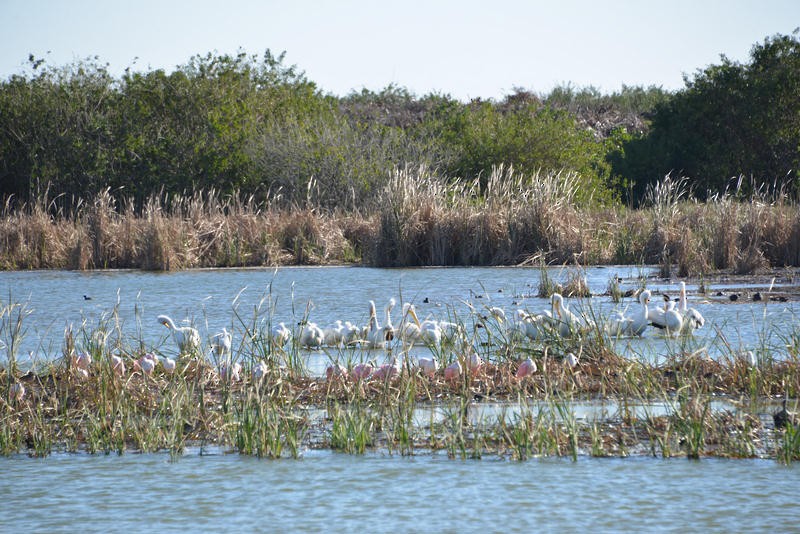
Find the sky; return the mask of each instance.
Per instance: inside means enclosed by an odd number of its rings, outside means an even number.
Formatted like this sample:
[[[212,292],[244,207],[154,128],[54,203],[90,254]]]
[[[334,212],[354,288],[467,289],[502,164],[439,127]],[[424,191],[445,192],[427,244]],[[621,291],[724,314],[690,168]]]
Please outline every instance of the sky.
[[[684,75],[692,76],[700,69],[719,63],[721,54],[734,61],[747,62],[752,46],[775,34],[790,35],[800,24],[800,0],[529,0],[400,0],[262,0],[135,0],[0,0],[0,79],[30,72],[26,66],[29,53],[56,67],[94,56],[117,77],[127,68],[144,72],[154,69],[174,70],[195,55],[248,53],[260,56],[267,48],[275,54],[285,52],[284,65],[296,65],[322,92],[342,96],[364,89],[378,91],[392,84],[419,96],[435,93],[467,101],[474,98],[499,100],[519,89],[545,95],[556,86],[594,87],[606,94],[621,90],[622,86],[658,86],[671,91],[684,88]]]

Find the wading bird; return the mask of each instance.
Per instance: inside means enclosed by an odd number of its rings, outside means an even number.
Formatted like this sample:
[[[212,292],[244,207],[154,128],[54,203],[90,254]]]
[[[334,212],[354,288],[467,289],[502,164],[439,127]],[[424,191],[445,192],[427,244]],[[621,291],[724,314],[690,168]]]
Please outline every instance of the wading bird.
[[[423,373],[430,377],[434,377],[438,369],[438,365],[437,361],[435,357],[425,358],[427,357],[418,357],[418,366]]]
[[[283,348],[292,338],[292,332],[290,328],[286,326],[284,322],[280,322],[277,324],[272,326],[271,332],[270,343],[273,349]]]
[[[689,307],[687,299],[685,281],[680,281],[680,293],[678,306],[678,310],[683,318],[682,332],[690,334],[694,330],[704,326],[705,320],[702,314],[694,308]]]
[[[394,340],[394,329],[391,324],[390,315],[391,309],[394,305],[394,299],[391,299],[385,309],[386,317],[389,323],[381,327],[377,317],[374,301],[369,300],[369,311],[370,315],[369,322],[369,327],[366,340],[368,348],[386,348],[388,342]]]
[[[179,349],[180,354],[199,351],[201,340],[198,330],[190,326],[177,326],[169,316],[163,315],[158,315],[158,322],[171,330],[172,336]]]
[[[558,293],[554,293],[551,298],[551,302],[553,307],[552,319],[556,325],[558,334],[562,337],[569,337],[580,332],[581,326],[580,319],[577,315],[573,313],[565,303],[562,295]]]
[[[232,341],[232,334],[224,327],[221,332],[217,333],[212,340],[212,347],[216,357],[220,360],[228,359],[231,355]]]
[[[630,316],[626,316],[621,312],[617,312],[616,316],[612,317],[607,326],[607,332],[613,336],[641,336],[644,332],[649,323],[648,316],[648,305],[650,300],[651,294],[650,290],[645,290],[640,293],[638,298],[640,306],[634,310]]]
[[[531,358],[527,358],[520,364],[515,374],[516,378],[520,379],[525,377],[530,376],[537,372],[537,365]]]
[[[306,348],[320,348],[324,343],[324,331],[315,322],[300,323],[301,329],[298,339],[299,345]]]

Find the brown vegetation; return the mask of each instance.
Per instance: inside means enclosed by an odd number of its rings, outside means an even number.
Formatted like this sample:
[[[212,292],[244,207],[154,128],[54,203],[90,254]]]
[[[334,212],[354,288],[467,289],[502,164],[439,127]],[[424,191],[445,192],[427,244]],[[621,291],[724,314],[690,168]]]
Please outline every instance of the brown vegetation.
[[[661,264],[665,275],[698,276],[721,270],[750,275],[763,269],[800,265],[800,209],[782,195],[758,193],[741,200],[736,192],[715,196],[703,203],[685,199],[686,182],[667,177],[649,192],[646,208],[585,207],[574,200],[580,185],[579,176],[569,173],[522,175],[509,168],[498,167],[485,181],[450,183],[425,168],[398,170],[370,204],[358,212],[332,212],[317,206],[285,206],[277,195],[265,204],[239,196],[223,196],[212,190],[181,197],[153,196],[138,213],[124,198],[115,198],[108,189],[68,214],[56,209],[58,203],[46,197],[16,209],[6,208],[0,218],[0,266],[4,269],[82,269],[125,268],[171,270],[191,268],[304,264],[360,263],[377,266],[515,265],[540,260],[550,263],[614,264]]]

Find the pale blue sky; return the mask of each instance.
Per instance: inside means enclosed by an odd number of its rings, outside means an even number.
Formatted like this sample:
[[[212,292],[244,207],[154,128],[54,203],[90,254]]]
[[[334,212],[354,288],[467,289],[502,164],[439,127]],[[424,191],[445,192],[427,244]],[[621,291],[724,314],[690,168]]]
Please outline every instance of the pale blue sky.
[[[160,68],[170,71],[196,54],[246,52],[260,55],[267,47],[275,53],[286,51],[286,63],[296,65],[325,92],[341,95],[364,88],[377,91],[392,83],[409,89],[418,96],[434,92],[465,100],[476,97],[500,99],[518,87],[544,94],[557,85],[570,83],[577,87],[592,85],[607,93],[628,85],[656,85],[672,91],[684,87],[682,76],[719,62],[720,54],[746,62],[751,46],[776,33],[789,34],[800,24],[800,0],[712,0],[608,1],[572,0],[528,1],[344,0],[222,1],[0,0],[0,80],[23,71],[29,52],[47,59],[48,64],[61,65],[96,54],[117,76],[128,66],[141,70]]]

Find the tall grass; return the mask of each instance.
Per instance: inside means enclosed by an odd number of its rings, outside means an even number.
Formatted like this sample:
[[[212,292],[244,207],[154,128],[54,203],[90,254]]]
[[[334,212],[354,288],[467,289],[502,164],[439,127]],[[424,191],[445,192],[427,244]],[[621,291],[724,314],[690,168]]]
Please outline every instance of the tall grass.
[[[261,201],[240,194],[223,195],[212,189],[183,195],[153,195],[136,211],[133,201],[106,188],[93,199],[76,200],[69,214],[45,190],[37,201],[19,206],[8,199],[0,216],[0,267],[8,269],[53,268],[89,269],[106,268],[134,268],[158,270],[210,267],[358,262],[379,266],[453,265],[513,265],[533,262],[599,264],[662,264],[663,274],[698,275],[725,268],[744,275],[769,267],[800,266],[800,212],[795,201],[779,188],[757,188],[745,197],[741,190],[753,190],[740,182],[737,188],[713,195],[704,204],[692,200],[687,179],[668,176],[648,189],[645,206],[638,209],[598,206],[577,200],[582,178],[573,172],[520,174],[511,167],[497,166],[487,178],[467,182],[437,175],[430,167],[398,168],[370,203],[357,210],[332,212],[315,205],[310,198],[303,206],[287,205],[278,192]]]

